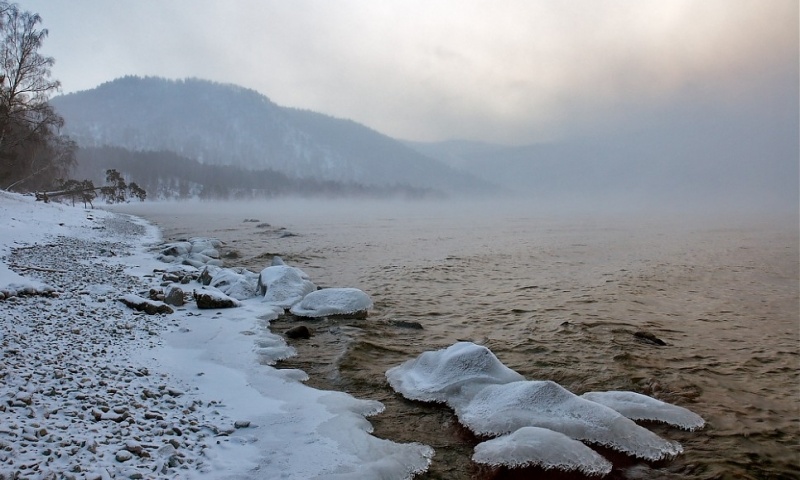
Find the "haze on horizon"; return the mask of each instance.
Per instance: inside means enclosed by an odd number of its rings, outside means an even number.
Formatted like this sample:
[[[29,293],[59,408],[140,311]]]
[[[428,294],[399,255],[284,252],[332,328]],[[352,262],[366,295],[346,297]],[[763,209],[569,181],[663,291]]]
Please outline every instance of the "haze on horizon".
[[[689,116],[706,115],[721,121],[734,117],[796,119],[798,96],[798,3],[794,0],[619,1],[603,0],[471,2],[451,1],[282,1],[144,0],[132,2],[25,0],[19,5],[40,14],[49,33],[43,52],[57,59],[53,72],[67,93],[91,88],[124,75],[199,78],[245,86],[265,94],[280,105],[308,109],[362,123],[395,138],[418,141],[461,139],[519,145],[569,138],[635,131],[644,125],[669,127]]]

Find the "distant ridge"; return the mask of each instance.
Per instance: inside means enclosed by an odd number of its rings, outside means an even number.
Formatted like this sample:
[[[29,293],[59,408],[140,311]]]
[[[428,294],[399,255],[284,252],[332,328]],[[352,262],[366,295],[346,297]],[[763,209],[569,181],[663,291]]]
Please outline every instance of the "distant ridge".
[[[103,84],[93,89],[55,97],[51,102],[66,121],[65,131],[82,147],[119,147],[134,151],[169,151],[208,165],[230,165],[253,170],[271,169],[296,179],[309,179],[378,186],[405,185],[416,188],[431,188],[446,192],[483,192],[492,190],[488,183],[424,155],[404,144],[358,123],[304,110],[282,107],[256,91],[238,86],[197,79],[171,80],[155,77],[126,76]]]

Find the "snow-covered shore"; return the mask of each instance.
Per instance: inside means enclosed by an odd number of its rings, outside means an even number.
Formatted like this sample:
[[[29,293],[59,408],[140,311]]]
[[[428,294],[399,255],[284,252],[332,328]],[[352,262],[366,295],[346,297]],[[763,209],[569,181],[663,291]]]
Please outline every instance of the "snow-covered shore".
[[[130,309],[116,300],[124,294],[140,293],[160,283],[152,270],[164,267],[147,247],[161,240],[158,229],[140,219],[102,211],[34,202],[33,198],[0,192],[0,290],[12,294],[0,306],[0,478],[409,478],[426,468],[433,450],[421,444],[399,444],[374,437],[366,417],[382,411],[380,402],[356,399],[344,393],[316,390],[302,384],[304,372],[276,369],[265,364],[291,351],[282,338],[269,332],[268,323],[276,314],[257,299],[243,301],[241,307],[223,310],[199,310],[192,303],[168,315],[147,315]]]

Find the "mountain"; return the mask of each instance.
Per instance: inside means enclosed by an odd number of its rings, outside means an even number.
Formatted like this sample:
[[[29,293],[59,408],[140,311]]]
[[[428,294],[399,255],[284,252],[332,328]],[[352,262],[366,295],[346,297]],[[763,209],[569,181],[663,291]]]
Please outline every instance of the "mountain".
[[[251,170],[274,170],[296,179],[307,179],[373,186],[405,186],[452,192],[490,191],[489,184],[426,156],[400,142],[358,123],[312,112],[279,106],[260,93],[246,88],[196,79],[170,80],[160,78],[127,76],[101,85],[93,89],[55,97],[50,102],[66,121],[65,131],[82,147],[118,146],[133,151],[169,151],[208,165],[228,165]]]
[[[698,115],[690,122],[644,127],[634,132],[612,134],[593,138],[574,138],[564,141],[518,146],[508,146],[458,140],[433,143],[406,143],[421,153],[501,186],[518,195],[552,201],[597,206],[620,205],[624,206],[692,209],[710,207],[722,207],[732,210],[798,210],[798,148],[796,143],[788,143],[783,139],[793,137],[789,131],[797,122],[785,122],[781,119],[757,118],[721,123],[714,117],[707,120]]]

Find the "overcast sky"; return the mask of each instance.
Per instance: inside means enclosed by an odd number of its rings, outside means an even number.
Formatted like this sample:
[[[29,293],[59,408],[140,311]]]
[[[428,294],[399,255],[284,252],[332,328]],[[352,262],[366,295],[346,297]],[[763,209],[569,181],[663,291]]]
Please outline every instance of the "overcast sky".
[[[547,1],[321,0],[124,0],[21,0],[20,7],[39,13],[50,33],[43,50],[56,59],[53,76],[61,81],[65,93],[91,88],[124,75],[151,75],[172,78],[194,77],[241,85],[261,92],[280,105],[304,108],[360,122],[397,138],[428,141],[456,138],[515,144],[632,130],[663,117],[680,122],[680,112],[706,112],[710,115],[786,116],[786,108],[798,110],[798,0],[551,0]]]

